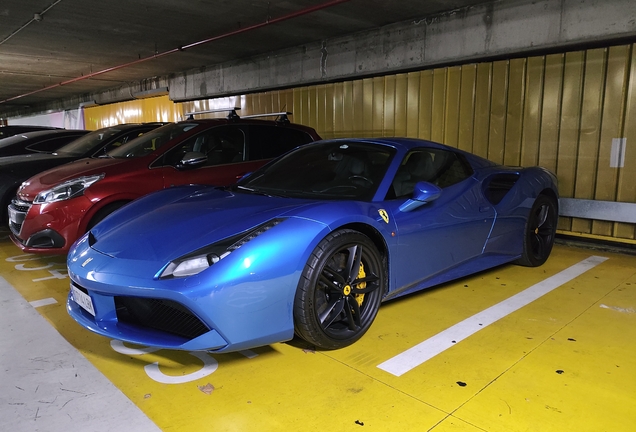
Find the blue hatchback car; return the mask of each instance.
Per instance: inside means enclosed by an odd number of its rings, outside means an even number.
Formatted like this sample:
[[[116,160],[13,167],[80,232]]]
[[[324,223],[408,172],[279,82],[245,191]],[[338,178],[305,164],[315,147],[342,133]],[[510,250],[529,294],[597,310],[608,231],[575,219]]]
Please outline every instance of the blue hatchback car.
[[[367,331],[377,314],[381,302],[511,261],[528,266],[540,266],[549,256],[554,240],[558,214],[558,195],[555,175],[540,167],[506,167],[445,145],[414,139],[345,139],[322,141],[300,147],[280,157],[229,187],[183,186],[160,191],[130,203],[102,221],[73,245],[67,260],[72,285],[67,305],[70,315],[85,328],[108,337],[149,346],[187,350],[234,351],[292,339],[294,333],[320,349],[336,349],[354,343]]]

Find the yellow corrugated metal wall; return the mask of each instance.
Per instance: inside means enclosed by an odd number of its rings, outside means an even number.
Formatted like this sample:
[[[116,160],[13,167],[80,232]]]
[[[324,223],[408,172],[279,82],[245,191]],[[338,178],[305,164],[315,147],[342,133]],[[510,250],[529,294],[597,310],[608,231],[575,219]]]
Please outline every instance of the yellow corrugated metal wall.
[[[160,97],[148,98],[105,105],[88,107],[84,109],[84,117],[86,129],[94,130],[123,123],[158,122],[171,122],[181,120],[183,116],[181,104],[176,104],[169,100],[168,96],[162,96]]]
[[[178,104],[171,109],[162,97],[127,103],[130,111],[139,108],[144,114],[134,121],[177,120],[186,112],[239,105],[242,115],[286,110],[293,112],[292,121],[314,127],[323,138],[346,137],[406,136],[429,139],[472,152],[499,163],[524,166],[541,165],[557,173],[561,196],[567,197],[636,203],[636,168],[629,148],[636,140],[636,61],[635,44],[572,52],[440,68],[350,81]],[[635,240],[635,225],[571,218],[561,218],[559,228],[564,231],[621,239]],[[626,138],[628,148],[625,168],[610,168],[610,151],[613,138]],[[103,107],[86,109],[95,125],[103,125],[106,119],[125,117],[120,111],[100,113]],[[138,104],[157,102],[157,107]]]

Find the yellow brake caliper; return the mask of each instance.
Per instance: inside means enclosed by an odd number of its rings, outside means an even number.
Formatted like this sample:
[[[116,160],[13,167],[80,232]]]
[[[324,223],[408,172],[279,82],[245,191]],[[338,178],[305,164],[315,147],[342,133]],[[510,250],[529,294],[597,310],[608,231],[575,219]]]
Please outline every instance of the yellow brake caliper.
[[[364,298],[365,294],[354,294],[355,299],[360,307],[361,306],[364,300]],[[359,279],[364,278],[366,275],[363,264],[361,261],[358,276]],[[366,288],[366,282],[362,282],[357,285],[357,289],[362,289]]]

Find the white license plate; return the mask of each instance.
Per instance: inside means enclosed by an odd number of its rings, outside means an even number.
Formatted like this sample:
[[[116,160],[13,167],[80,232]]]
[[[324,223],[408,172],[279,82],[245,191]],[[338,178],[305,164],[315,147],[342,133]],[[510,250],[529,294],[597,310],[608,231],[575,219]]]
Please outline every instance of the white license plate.
[[[8,210],[9,218],[11,222],[15,224],[19,224],[19,222],[17,220],[17,211],[10,206],[9,205]]]
[[[74,286],[71,285],[71,289],[73,294],[73,300],[81,307],[95,317],[95,312],[92,300],[89,295],[86,294]]]

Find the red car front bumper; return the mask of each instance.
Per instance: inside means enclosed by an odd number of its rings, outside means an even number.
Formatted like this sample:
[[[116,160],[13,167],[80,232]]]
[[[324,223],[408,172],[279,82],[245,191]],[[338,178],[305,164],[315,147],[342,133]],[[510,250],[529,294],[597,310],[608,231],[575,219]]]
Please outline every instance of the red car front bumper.
[[[34,253],[58,253],[63,254],[67,253],[74,241],[83,234],[82,220],[93,204],[86,196],[79,196],[70,200],[41,204],[35,204],[15,199],[9,206],[9,225],[11,232],[10,238],[17,246],[25,252]]]

